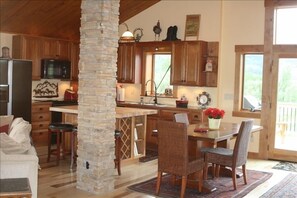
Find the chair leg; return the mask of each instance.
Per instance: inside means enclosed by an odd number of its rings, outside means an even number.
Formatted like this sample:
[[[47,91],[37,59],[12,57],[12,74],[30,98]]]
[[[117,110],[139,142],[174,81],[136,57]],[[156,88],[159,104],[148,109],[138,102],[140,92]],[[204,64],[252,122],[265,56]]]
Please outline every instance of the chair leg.
[[[202,192],[203,183],[203,179],[204,175],[203,172],[204,172],[202,169],[200,172],[199,170],[199,175],[198,190],[200,192]]]
[[[156,194],[159,195],[161,182],[162,180],[162,172],[160,171],[158,171],[157,179]]]
[[[75,132],[71,132],[70,136],[71,138],[70,137],[71,141],[71,159],[70,170],[74,169],[73,168],[74,163],[75,159],[74,160],[75,156],[75,146],[76,134]]]
[[[60,143],[61,145],[60,138],[60,132],[57,132],[57,144],[56,142],[57,146],[56,155],[57,153],[56,161],[56,165],[59,165],[60,157],[61,148],[59,147],[61,146]]]
[[[218,179],[220,172],[220,165],[218,164],[216,164],[215,174]]]
[[[181,192],[180,197],[183,198],[184,198],[186,188],[187,182],[187,176],[182,176],[182,181]]]
[[[212,176],[214,179],[215,175],[215,165],[216,164],[212,163]]]
[[[247,184],[247,180],[246,171],[246,165],[244,165],[246,164],[242,165],[242,169],[244,181],[245,184]]]
[[[205,154],[204,157],[204,164],[205,162],[204,167],[203,174],[203,178],[206,180],[208,176],[208,161],[207,154]]]
[[[48,130],[48,153],[47,162],[51,161],[50,160],[51,154],[51,138],[52,134],[51,130]]]
[[[232,177],[234,189],[235,191],[237,189],[236,178],[236,169],[232,167]]]

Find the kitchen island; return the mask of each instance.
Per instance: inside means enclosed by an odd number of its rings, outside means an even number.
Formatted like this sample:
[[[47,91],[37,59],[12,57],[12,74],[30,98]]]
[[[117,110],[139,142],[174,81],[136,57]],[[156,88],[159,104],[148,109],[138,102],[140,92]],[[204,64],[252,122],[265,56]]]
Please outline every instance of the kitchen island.
[[[154,109],[126,108],[128,107],[115,107],[116,115],[116,119],[115,128],[121,131],[122,149],[121,147],[122,160],[127,160],[125,161],[136,159],[145,156],[146,146],[146,135],[147,115],[157,114],[159,112]],[[72,106],[66,106],[50,107],[50,111],[61,112],[63,116],[63,121],[72,123],[77,125],[78,105]],[[66,137],[66,145],[70,145],[70,140]]]

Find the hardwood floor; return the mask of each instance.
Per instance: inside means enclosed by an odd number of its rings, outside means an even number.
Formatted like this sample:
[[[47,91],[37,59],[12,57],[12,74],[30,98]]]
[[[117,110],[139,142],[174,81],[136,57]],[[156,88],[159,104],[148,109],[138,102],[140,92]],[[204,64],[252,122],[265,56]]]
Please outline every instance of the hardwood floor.
[[[41,171],[39,169],[38,194],[39,198],[88,198],[106,198],[110,197],[117,198],[121,197],[132,198],[146,198],[155,197],[128,190],[127,186],[156,177],[157,173],[157,160],[150,161],[145,163],[138,163],[122,166],[122,175],[118,177],[116,169],[114,169],[115,185],[115,191],[102,195],[96,195],[77,189],[76,188],[76,171],[71,172],[69,169],[70,161],[69,157],[61,161],[60,166],[52,166],[54,163],[45,163],[45,154],[40,156]],[[271,168],[279,162],[273,161],[258,160],[250,159],[247,164],[247,169],[270,171],[274,173],[272,177],[264,183],[252,191],[246,196],[251,198],[258,197],[281,180],[283,178],[290,172],[273,169]]]

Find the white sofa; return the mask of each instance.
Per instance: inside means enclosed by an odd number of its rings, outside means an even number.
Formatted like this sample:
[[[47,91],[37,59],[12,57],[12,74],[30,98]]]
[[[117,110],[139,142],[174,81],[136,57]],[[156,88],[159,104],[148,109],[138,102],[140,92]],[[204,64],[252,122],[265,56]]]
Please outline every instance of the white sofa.
[[[21,118],[17,118],[11,123],[9,134],[4,133],[0,133],[0,179],[11,178],[23,178],[25,177],[29,179],[31,189],[33,198],[37,198],[38,176],[39,160],[37,156],[35,148],[31,144],[30,138],[31,124],[25,121]]]

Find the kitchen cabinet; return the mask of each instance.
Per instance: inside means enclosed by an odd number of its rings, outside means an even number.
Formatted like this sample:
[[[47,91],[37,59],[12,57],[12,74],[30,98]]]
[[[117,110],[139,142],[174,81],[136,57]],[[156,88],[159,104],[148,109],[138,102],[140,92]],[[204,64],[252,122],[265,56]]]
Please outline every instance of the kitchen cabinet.
[[[71,80],[76,81],[78,80],[79,68],[78,69],[79,59],[79,54],[80,52],[79,43],[75,42],[71,42],[70,47],[71,51],[70,55],[71,59]]]
[[[48,141],[48,127],[51,122],[51,113],[48,109],[52,106],[52,102],[38,102],[32,104],[32,135],[33,143],[35,147],[46,146],[48,146],[49,142]]]
[[[139,83],[140,81],[140,70],[141,52],[141,48],[137,47],[135,43],[120,43],[118,49],[117,70],[117,79],[118,83]]]
[[[201,41],[177,41],[173,43],[172,50],[172,58],[171,81],[171,85],[194,86],[205,86],[206,76],[204,72],[206,62],[207,54],[207,42]]]
[[[212,61],[212,71],[206,72],[205,71],[206,79],[206,86],[209,87],[217,87],[218,69],[218,62],[219,46],[219,42],[208,42],[207,50],[208,52],[206,57]]]
[[[41,52],[42,48],[41,47],[41,40],[37,37],[28,36],[20,35],[15,35],[14,37],[13,35],[12,54],[12,58],[17,59],[25,59],[32,60],[32,80],[40,80],[40,73],[41,73],[40,69],[41,61]]]
[[[69,41],[46,38],[43,38],[42,41],[42,58],[52,58],[61,59],[70,60],[70,43]]]

